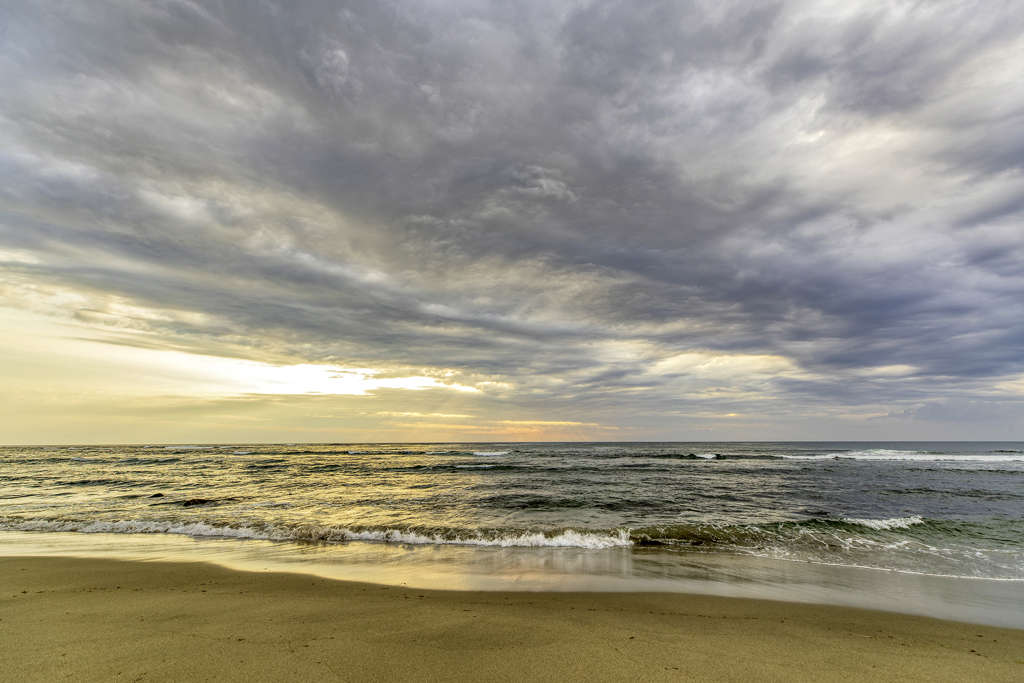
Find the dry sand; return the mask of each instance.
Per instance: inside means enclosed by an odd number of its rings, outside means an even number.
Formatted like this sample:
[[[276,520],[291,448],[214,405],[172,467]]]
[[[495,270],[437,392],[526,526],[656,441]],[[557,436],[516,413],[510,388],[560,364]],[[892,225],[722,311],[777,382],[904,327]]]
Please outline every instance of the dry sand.
[[[0,679],[7,681],[455,681],[817,681],[1024,681],[1024,631],[941,621],[927,618],[846,608],[678,594],[442,592],[333,581],[304,575],[238,572],[203,563],[131,562],[93,559],[0,557]]]

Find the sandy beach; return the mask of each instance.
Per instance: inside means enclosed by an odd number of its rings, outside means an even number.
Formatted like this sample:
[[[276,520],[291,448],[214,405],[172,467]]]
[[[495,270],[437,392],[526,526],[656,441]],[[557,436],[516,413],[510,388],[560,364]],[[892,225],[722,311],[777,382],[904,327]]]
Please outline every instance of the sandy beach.
[[[679,594],[450,592],[335,581],[298,574],[239,572],[204,563],[132,562],[99,559],[0,557],[0,668],[11,681],[327,681],[460,680],[939,681],[1019,681],[1024,675],[1024,631],[848,608]]]

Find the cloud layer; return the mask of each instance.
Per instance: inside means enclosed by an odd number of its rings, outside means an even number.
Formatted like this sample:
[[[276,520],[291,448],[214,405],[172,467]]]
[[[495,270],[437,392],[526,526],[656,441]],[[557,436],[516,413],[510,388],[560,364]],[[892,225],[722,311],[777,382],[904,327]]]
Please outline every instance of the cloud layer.
[[[746,434],[744,425],[787,424],[794,439],[808,420],[876,417],[895,422],[967,420],[984,432],[985,405],[1003,421],[1020,419],[1024,338],[1024,16],[1013,2],[486,2],[185,1],[68,3],[40,1],[3,9],[0,51],[0,294],[4,305],[136,332],[140,343],[265,362],[370,367],[480,388],[481,412],[630,428],[629,437],[685,438],[702,424]]]

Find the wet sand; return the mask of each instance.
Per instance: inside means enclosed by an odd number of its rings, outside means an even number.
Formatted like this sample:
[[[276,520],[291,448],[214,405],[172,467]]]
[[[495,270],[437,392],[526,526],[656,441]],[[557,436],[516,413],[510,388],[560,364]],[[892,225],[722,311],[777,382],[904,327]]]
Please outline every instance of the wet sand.
[[[433,591],[336,581],[297,574],[240,572],[202,563],[146,562],[50,557],[0,557],[0,670],[5,680],[20,681],[474,681],[481,680],[546,681],[1015,681],[1024,680],[1024,631],[849,608],[694,595],[654,593],[519,593]]]

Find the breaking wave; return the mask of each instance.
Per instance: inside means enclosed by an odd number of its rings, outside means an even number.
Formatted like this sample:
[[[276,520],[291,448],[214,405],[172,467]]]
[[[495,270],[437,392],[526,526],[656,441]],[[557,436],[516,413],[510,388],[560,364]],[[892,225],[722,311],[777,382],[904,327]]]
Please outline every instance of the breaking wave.
[[[925,523],[921,517],[917,516],[910,517],[874,520],[870,519],[848,518],[843,518],[842,521],[849,524],[859,525],[878,530],[905,529],[910,528],[911,526]]]
[[[638,552],[654,551],[712,553],[721,552],[775,559],[939,575],[1024,581],[1024,552],[1021,548],[1024,525],[1013,523],[996,527],[960,522],[930,520],[915,516],[883,519],[817,519],[761,524],[687,524],[638,528],[595,529],[567,528],[549,530],[420,528],[264,523],[221,523],[208,520],[155,519],[99,520],[0,517],[0,531],[100,533],[115,534],[175,534],[198,538],[229,538],[283,542],[364,543],[522,548],[569,548],[595,550],[636,548]]]
[[[1,518],[0,530],[11,531],[133,534],[176,534],[194,537],[212,537],[283,541],[306,541],[339,542],[360,541],[422,545],[456,545],[510,547],[552,547],[598,549],[630,546],[634,544],[626,529],[605,532],[568,529],[551,532],[529,531],[495,532],[490,533],[466,531],[435,531],[388,528],[384,529],[337,527],[306,525],[287,527],[275,525],[221,525],[199,522],[128,520],[107,521]]]
[[[796,460],[813,460],[844,459],[870,461],[910,461],[933,462],[1024,462],[1024,454],[1013,451],[997,451],[992,454],[960,454],[932,453],[917,451],[905,451],[882,449],[870,449],[871,450],[841,452],[809,455],[781,455],[780,458]]]

